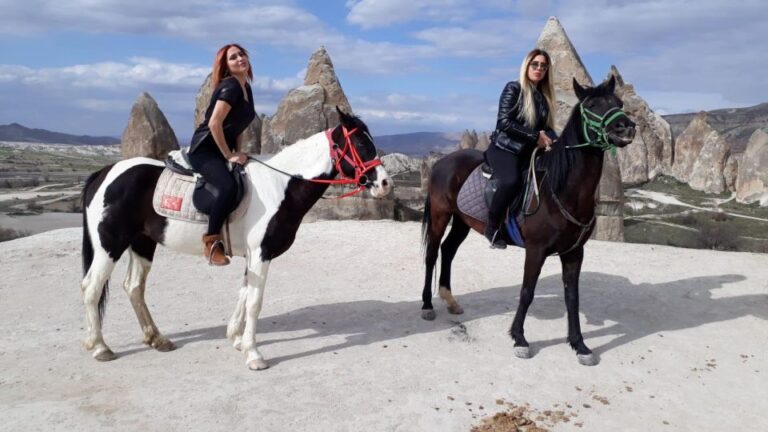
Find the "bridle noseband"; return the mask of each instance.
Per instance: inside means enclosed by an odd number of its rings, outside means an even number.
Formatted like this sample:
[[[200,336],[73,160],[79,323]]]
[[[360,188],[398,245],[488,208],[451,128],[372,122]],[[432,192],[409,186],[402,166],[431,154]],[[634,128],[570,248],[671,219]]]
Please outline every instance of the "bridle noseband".
[[[363,161],[358,151],[351,140],[352,135],[358,131],[358,127],[348,130],[345,126],[341,125],[344,141],[343,149],[334,142],[332,136],[334,128],[331,128],[325,131],[330,147],[331,159],[337,172],[338,172],[341,178],[337,179],[310,179],[311,182],[336,185],[357,185],[358,188],[337,198],[344,198],[358,193],[362,191],[370,185],[370,180],[366,173],[383,163],[377,157],[367,162]],[[350,177],[345,174],[342,168],[342,161],[345,161],[353,167],[355,172],[354,177]]]
[[[584,106],[589,99],[589,97],[579,104],[583,135],[586,142],[581,144],[566,146],[566,148],[574,148],[590,146],[599,148],[604,151],[610,150],[614,155],[616,152],[616,146],[609,141],[606,129],[609,125],[622,116],[627,117],[626,113],[620,107],[614,107],[605,112],[603,115],[598,115]],[[590,139],[590,131],[596,135],[595,139]]]

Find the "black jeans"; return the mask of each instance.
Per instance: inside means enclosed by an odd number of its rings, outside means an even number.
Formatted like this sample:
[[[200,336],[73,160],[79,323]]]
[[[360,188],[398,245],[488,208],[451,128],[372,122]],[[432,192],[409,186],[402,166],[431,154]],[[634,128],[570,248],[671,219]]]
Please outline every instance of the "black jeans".
[[[208,235],[219,234],[224,223],[230,212],[234,210],[236,195],[236,185],[232,175],[228,168],[227,163],[218,148],[211,148],[211,146],[200,146],[192,153],[187,154],[190,163],[196,171],[200,173],[206,181],[217,189],[217,196],[209,214]]]
[[[500,149],[491,143],[485,154],[485,159],[494,171],[493,178],[498,180],[498,187],[495,193],[490,206],[488,223],[494,230],[499,228],[506,210],[512,202],[514,198],[519,192],[522,182],[521,176],[522,166],[519,155]]]

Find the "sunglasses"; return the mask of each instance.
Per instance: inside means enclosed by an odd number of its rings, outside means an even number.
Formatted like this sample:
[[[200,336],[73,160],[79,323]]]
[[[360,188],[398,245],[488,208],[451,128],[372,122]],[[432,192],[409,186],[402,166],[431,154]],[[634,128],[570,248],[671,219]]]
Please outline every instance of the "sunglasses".
[[[533,61],[529,62],[529,67],[546,71],[548,68],[548,64],[543,62]]]

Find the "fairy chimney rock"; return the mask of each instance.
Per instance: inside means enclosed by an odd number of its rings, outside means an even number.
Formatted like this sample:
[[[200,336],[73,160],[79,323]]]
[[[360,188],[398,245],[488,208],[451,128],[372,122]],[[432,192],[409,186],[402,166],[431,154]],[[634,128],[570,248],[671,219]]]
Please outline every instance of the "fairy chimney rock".
[[[462,136],[459,146],[460,149],[475,149],[478,144],[478,138],[477,134],[475,130],[469,131],[471,130],[465,130]]]
[[[257,114],[255,118],[243,133],[243,138],[241,142],[241,147],[237,150],[252,154],[257,154],[261,153],[261,141],[262,117]],[[195,101],[195,107],[193,131],[204,121],[207,108],[208,108],[213,91],[212,85],[212,73],[208,75],[199,89]]]
[[[348,113],[353,112],[335,73],[330,57],[325,49],[321,47],[310,58],[303,86],[292,90],[288,94],[279,104],[276,114],[271,118],[264,121],[261,135],[262,151],[266,153],[273,153],[288,145],[338,124],[339,120],[336,110],[336,106]]]
[[[621,181],[626,184],[639,184],[654,179],[659,175],[669,171],[672,163],[672,138],[670,126],[662,117],[651,110],[647,102],[638,95],[631,84],[626,83],[616,67],[612,64],[607,78],[616,77],[616,95],[624,102],[624,110],[627,114],[636,124],[636,134],[633,143],[618,150],[618,160],[621,172]]]
[[[478,150],[483,151],[487,150],[490,144],[490,141],[489,136],[486,132],[482,132],[478,137],[477,147],[474,147]]]
[[[768,128],[764,127],[755,131],[751,136],[749,140],[745,151],[738,166],[738,174],[736,180],[736,200],[743,203],[751,203],[758,202],[760,206],[768,207]]]
[[[717,193],[725,191],[723,174],[726,160],[729,154],[728,146],[721,135],[709,124],[707,112],[699,112],[676,140],[674,163],[672,167],[672,175],[681,182],[688,183],[694,189]]]
[[[557,129],[561,130],[578,100],[573,90],[572,81],[574,77],[582,86],[593,86],[594,84],[591,78],[564,29],[556,17],[550,17],[547,22],[538,39],[536,46],[548,52],[551,58],[554,73],[552,77],[558,103],[557,116]]]
[[[121,146],[121,153],[124,158],[138,157],[142,156],[161,160],[165,159],[169,151],[179,149],[178,141],[175,134],[167,120],[154,99],[147,92],[142,92],[132,107],[128,123],[122,135]]]

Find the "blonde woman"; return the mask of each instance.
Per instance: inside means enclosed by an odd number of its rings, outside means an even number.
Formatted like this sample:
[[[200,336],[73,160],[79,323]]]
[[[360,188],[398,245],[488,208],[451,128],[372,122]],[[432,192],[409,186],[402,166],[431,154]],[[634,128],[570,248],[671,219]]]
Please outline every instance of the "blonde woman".
[[[555,102],[553,83],[550,77],[552,73],[551,58],[545,50],[533,49],[525,58],[521,66],[519,81],[511,81],[505,87],[500,97],[496,128],[492,136],[492,144],[485,153],[485,159],[494,171],[493,177],[498,180],[498,187],[490,206],[488,223],[485,230],[485,235],[491,243],[492,248],[505,248],[506,244],[498,233],[505,211],[519,191],[522,182],[521,173],[526,167],[533,149],[537,146],[548,151],[557,135],[553,132],[555,120],[554,116]]]

